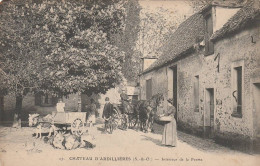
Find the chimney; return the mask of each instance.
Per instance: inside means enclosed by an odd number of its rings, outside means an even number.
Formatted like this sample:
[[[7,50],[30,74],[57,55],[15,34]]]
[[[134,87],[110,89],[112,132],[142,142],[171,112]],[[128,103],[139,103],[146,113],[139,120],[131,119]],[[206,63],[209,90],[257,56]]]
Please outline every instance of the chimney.
[[[155,57],[145,57],[141,58],[142,60],[142,71],[146,70],[147,68],[151,66],[151,64],[152,64],[159,58]]]

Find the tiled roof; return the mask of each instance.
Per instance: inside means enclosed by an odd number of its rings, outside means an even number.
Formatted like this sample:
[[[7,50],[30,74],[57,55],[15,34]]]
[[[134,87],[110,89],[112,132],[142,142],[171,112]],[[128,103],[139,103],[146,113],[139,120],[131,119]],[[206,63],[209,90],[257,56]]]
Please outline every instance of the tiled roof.
[[[260,17],[260,9],[259,2],[257,6],[254,1],[251,1],[242,8],[232,17],[228,20],[228,22],[223,25],[223,27],[214,33],[211,38],[212,41],[215,41],[224,37],[228,34],[230,34],[236,32],[253,23],[256,19],[256,18]]]
[[[159,57],[157,61],[156,61],[148,68],[143,72],[143,74],[153,70],[161,67],[172,61],[178,57],[182,56],[183,54],[193,48],[195,44],[203,40],[204,36],[204,25],[203,16],[200,14],[196,13],[190,17],[185,21],[181,23],[177,30],[172,34],[169,40],[168,44],[165,44],[164,49],[162,56]]]

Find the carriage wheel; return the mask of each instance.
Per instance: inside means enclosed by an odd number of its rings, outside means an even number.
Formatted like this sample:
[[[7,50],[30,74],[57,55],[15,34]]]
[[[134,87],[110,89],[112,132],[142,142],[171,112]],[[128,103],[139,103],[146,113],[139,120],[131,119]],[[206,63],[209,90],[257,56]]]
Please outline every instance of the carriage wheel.
[[[71,130],[72,134],[76,135],[77,136],[81,136],[84,132],[84,125],[81,119],[77,118],[78,119],[75,119],[71,125]]]
[[[113,122],[115,126],[115,128],[119,128],[117,127],[121,124],[120,120],[121,122],[120,116],[117,109],[115,107],[114,110],[115,114],[113,115],[114,117],[114,121]]]

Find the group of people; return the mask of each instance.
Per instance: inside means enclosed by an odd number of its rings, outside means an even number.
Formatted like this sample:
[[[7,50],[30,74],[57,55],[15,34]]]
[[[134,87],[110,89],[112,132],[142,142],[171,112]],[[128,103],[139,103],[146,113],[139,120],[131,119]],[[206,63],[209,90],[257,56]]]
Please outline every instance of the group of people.
[[[165,123],[164,128],[164,130],[162,136],[162,145],[175,147],[177,143],[177,134],[176,121],[174,117],[176,112],[176,108],[173,105],[173,99],[170,99],[166,101],[168,101],[168,105],[166,110],[163,111],[163,114],[159,115],[159,117],[163,117],[167,116],[169,120]],[[114,105],[110,103],[110,101],[109,97],[106,97],[105,99],[105,103],[102,116],[105,122],[104,130],[109,133],[111,134],[113,130],[113,128],[112,124],[114,111],[113,106]],[[88,110],[89,110],[88,120],[90,124],[90,127],[92,127],[95,122],[97,110],[96,105],[94,99],[91,99],[91,103]]]
[[[167,109],[163,111],[163,114],[159,115],[159,117],[163,117],[167,116],[169,120],[165,123],[164,128],[164,130],[162,136],[162,145],[175,147],[177,144],[177,130],[175,117],[174,117],[176,113],[176,109],[173,105],[173,99],[169,99],[168,102]],[[109,98],[107,96],[105,100],[106,102],[106,104],[105,104],[102,117],[105,121],[105,130],[107,133],[107,129],[110,129],[110,133],[112,133],[113,129],[112,130],[113,126],[111,126],[111,118],[113,115],[113,105],[109,102]],[[121,95],[121,99],[123,98]]]

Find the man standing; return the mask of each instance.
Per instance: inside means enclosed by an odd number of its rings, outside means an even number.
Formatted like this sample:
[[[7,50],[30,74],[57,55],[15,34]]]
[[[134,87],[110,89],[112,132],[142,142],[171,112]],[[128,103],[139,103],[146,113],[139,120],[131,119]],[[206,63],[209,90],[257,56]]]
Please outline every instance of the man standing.
[[[111,123],[111,119],[113,114],[113,106],[110,102],[108,97],[106,97],[105,100],[106,103],[103,110],[103,114],[102,117],[105,121],[105,131],[106,133],[108,126],[110,129],[110,133],[112,133],[113,127]]]

